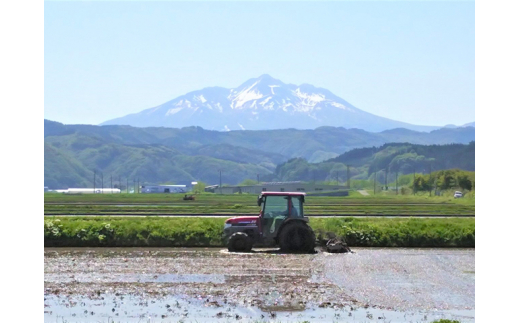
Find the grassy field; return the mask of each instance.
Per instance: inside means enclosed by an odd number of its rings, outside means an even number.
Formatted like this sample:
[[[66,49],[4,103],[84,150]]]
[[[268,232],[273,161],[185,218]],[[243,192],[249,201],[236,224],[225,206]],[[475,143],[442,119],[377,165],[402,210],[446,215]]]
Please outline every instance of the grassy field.
[[[209,247],[220,247],[224,246],[221,236],[225,219],[184,217],[172,218],[150,217],[131,218],[119,217],[46,217],[44,227],[44,241],[46,247],[101,247],[105,246],[120,247],[188,247],[192,246]],[[339,217],[337,218],[312,218],[310,224],[319,239],[323,241],[334,235],[344,238],[350,246],[385,247],[475,247],[475,218],[428,219],[412,218],[365,218]]]
[[[75,195],[57,194],[45,194],[44,215],[123,215],[127,214],[142,215],[207,214],[256,214],[260,211],[256,203],[256,195],[242,194],[227,195],[209,194],[199,194],[194,201],[183,201],[184,194],[94,194]],[[417,216],[426,215],[442,215],[451,216],[475,214],[475,198],[454,199],[449,197],[430,197],[426,194],[420,195],[378,195],[363,196],[356,191],[349,197],[330,197],[306,196],[305,211],[307,215],[343,215],[347,216],[364,215],[413,215]]]

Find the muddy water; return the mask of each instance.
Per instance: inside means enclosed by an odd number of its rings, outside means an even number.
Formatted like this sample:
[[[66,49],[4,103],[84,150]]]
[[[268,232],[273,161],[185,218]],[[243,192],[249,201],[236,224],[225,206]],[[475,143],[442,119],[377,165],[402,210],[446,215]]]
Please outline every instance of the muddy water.
[[[238,254],[216,249],[119,249],[106,248],[102,249],[45,249],[44,298],[44,322],[187,322],[269,321],[284,322],[430,322],[439,318],[456,319],[462,322],[474,322],[475,282],[474,249],[356,249],[354,254],[285,255],[269,249],[247,254]]]

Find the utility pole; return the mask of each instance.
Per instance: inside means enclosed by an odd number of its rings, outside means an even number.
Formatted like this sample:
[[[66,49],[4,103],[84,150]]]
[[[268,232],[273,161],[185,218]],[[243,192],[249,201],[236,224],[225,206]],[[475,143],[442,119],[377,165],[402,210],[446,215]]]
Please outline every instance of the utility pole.
[[[257,174],[257,184],[259,184],[259,174]]]
[[[416,169],[414,164],[414,169],[413,184],[413,195],[415,195],[416,185],[415,178],[416,180]]]
[[[413,184],[412,188],[413,186],[413,194],[415,197],[416,191],[416,181],[415,183],[416,176],[416,172],[417,160],[418,156],[416,156],[414,162],[414,171]]]
[[[135,185],[136,187],[136,181],[134,177],[133,182],[133,188],[134,188],[133,192],[135,195],[136,189]]]
[[[101,182],[102,186],[101,193],[103,194],[104,185],[103,178],[103,173],[101,173],[101,180],[102,184]]]
[[[375,171],[374,174],[374,196],[376,193],[376,183],[377,171]]]
[[[387,192],[388,188],[388,183],[387,179],[388,175],[388,166],[386,166],[385,171],[385,189]]]
[[[95,194],[96,179],[96,172],[94,169],[94,174],[93,189],[93,193]]]
[[[138,176],[137,189],[137,193],[139,194],[140,189],[139,178]]]
[[[398,170],[396,170],[396,195],[398,195]]]
[[[122,190],[121,189],[121,176],[119,176],[119,185],[120,193],[120,195]]]
[[[430,161],[429,170],[429,192],[430,190],[429,195],[431,198],[431,189],[432,191],[431,187],[432,185],[431,178],[431,172],[432,166]]]
[[[222,178],[221,174],[222,172],[220,169],[219,171],[219,184],[220,194],[222,194]]]
[[[434,191],[437,196],[437,173],[436,176],[434,178]]]
[[[128,195],[129,191],[129,187],[128,176],[126,179],[126,192]]]
[[[111,193],[113,193],[113,187],[112,178],[112,174],[110,177],[111,189]]]
[[[350,189],[350,165],[347,165],[347,188]]]

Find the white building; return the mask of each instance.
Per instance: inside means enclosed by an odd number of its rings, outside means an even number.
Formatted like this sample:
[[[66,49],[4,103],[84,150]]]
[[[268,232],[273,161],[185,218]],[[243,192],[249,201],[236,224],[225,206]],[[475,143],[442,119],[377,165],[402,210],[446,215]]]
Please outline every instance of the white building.
[[[118,194],[121,192],[120,189],[116,188],[102,188],[104,189],[98,188],[70,188],[66,190],[57,190],[55,191],[59,193],[70,194]]]

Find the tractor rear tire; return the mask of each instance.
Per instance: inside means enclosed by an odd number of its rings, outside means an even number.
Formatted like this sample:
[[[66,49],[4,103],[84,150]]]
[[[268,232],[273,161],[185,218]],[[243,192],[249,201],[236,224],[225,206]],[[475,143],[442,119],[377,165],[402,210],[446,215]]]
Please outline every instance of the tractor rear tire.
[[[279,238],[279,244],[282,251],[287,252],[297,252],[314,253],[315,241],[315,235],[312,229],[306,224],[299,221],[289,223],[283,227],[280,233]]]
[[[246,233],[242,232],[237,232],[232,234],[228,240],[228,251],[233,252],[250,252],[252,248],[253,244],[252,240]]]

